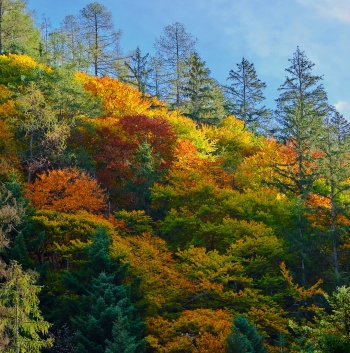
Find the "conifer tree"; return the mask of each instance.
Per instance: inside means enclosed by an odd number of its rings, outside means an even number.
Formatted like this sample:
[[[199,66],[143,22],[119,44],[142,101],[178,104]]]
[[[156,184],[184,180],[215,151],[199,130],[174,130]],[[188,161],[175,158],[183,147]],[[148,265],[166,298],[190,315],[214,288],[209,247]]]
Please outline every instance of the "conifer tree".
[[[321,176],[325,182],[325,187],[318,187],[315,191],[328,199],[330,203],[329,217],[330,225],[326,231],[330,236],[332,242],[334,270],[335,276],[339,276],[339,270],[338,250],[340,239],[348,230],[345,224],[339,224],[339,217],[348,217],[347,211],[349,204],[346,200],[345,194],[350,188],[348,181],[350,169],[350,155],[349,157],[350,144],[349,140],[350,136],[350,123],[338,112],[332,108],[329,115],[325,120],[325,131],[322,143],[322,150],[323,154],[320,165]]]
[[[146,91],[149,85],[148,80],[149,80],[149,76],[152,70],[150,66],[150,60],[149,53],[143,56],[139,47],[138,46],[133,54],[129,59],[129,60],[125,62],[126,67],[128,68],[130,73],[126,77],[125,81],[130,84],[134,86],[141,92],[146,95]]]
[[[88,260],[78,274],[68,273],[64,283],[71,285],[77,294],[83,294],[73,303],[79,311],[72,321],[75,332],[76,353],[101,353],[118,346],[118,352],[140,353],[144,351],[144,344],[142,337],[144,323],[136,316],[136,311],[130,300],[130,286],[122,283],[127,271],[127,265],[121,265],[117,259],[112,259],[109,253],[110,238],[103,228],[97,228],[92,244],[88,248]]]
[[[267,85],[258,78],[253,64],[246,59],[244,57],[241,62],[237,64],[237,71],[231,70],[227,79],[231,83],[226,87],[229,100],[229,109],[231,114],[244,121],[246,127],[256,133],[267,133],[270,127],[270,121],[271,115],[267,108],[261,105],[265,98],[263,92]]]
[[[274,165],[275,170],[283,182],[277,181],[276,185],[285,192],[290,192],[296,197],[295,208],[295,232],[291,242],[297,245],[300,258],[302,283],[306,284],[305,270],[306,250],[311,251],[310,244],[306,245],[308,241],[306,228],[308,227],[305,215],[305,202],[311,192],[313,183],[317,177],[317,161],[315,157],[321,148],[320,142],[324,132],[324,120],[329,110],[326,93],[321,83],[322,77],[313,74],[312,69],[314,65],[298,47],[291,60],[291,66],[286,69],[288,75],[279,89],[281,93],[277,101],[276,119],[279,124],[279,130],[278,137],[287,143],[291,151],[289,158],[284,164]]]
[[[121,31],[115,31],[112,19],[112,14],[101,4],[95,2],[89,4],[80,11],[80,22],[82,41],[86,50],[87,58],[91,66],[93,74],[97,76],[107,75],[116,76],[116,59],[120,57],[120,53],[119,40],[121,35]]]
[[[33,15],[27,10],[25,0],[0,0],[0,54],[7,53],[26,54],[34,56],[38,56],[39,50],[40,32],[34,25]]]
[[[186,73],[187,81],[183,89],[185,98],[184,107],[185,114],[197,122],[217,122],[221,120],[225,114],[224,105],[224,98],[223,94],[215,80],[210,77],[210,70],[205,67],[205,62],[201,60],[197,52],[193,52],[187,62],[188,70]]]
[[[228,353],[247,353],[245,352],[254,353],[265,353],[267,352],[264,346],[264,337],[259,334],[256,328],[249,323],[245,316],[241,315],[234,319],[233,324],[232,331],[227,340],[228,344]]]

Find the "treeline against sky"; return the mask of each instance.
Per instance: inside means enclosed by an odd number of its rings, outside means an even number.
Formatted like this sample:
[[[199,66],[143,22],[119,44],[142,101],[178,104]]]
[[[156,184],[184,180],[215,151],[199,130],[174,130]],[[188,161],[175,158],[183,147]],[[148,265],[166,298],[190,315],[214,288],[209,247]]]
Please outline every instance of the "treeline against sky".
[[[22,0],[1,0],[0,114],[0,350],[4,352],[95,352],[152,353],[199,352],[203,353],[248,352],[348,352],[350,340],[349,215],[350,187],[349,124],[328,102],[321,78],[313,74],[313,64],[299,47],[292,54],[285,81],[280,88],[275,112],[263,106],[265,84],[258,79],[253,65],[244,58],[229,74],[229,86],[223,87],[214,80],[195,49],[195,41],[181,23],[169,24],[156,42],[156,56],[141,54],[139,48],[126,56],[119,46],[120,32],[114,30],[111,14],[102,4],[90,3],[76,16],[67,16],[58,30],[51,31],[48,18],[39,30]]]

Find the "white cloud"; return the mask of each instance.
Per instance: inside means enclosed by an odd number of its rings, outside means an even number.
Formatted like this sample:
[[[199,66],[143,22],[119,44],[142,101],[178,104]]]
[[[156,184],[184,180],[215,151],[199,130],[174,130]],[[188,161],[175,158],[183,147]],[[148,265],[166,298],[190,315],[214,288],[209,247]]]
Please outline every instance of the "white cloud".
[[[345,118],[349,119],[350,117],[350,102],[342,100],[340,100],[334,104],[334,106]]]
[[[296,0],[301,4],[315,9],[323,16],[329,18],[333,18],[338,20],[342,22],[349,23],[350,25],[350,4],[349,0]]]

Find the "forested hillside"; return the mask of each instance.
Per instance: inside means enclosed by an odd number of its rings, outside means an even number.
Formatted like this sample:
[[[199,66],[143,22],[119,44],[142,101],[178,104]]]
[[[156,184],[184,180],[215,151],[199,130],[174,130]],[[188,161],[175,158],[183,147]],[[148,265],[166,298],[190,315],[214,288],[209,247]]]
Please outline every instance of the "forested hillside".
[[[93,3],[82,9],[79,15],[68,15],[58,30],[50,31],[49,25],[38,28],[23,0],[0,0],[0,352],[117,353],[221,353],[306,352],[335,353],[350,352],[350,209],[350,186],[349,123],[328,101],[321,77],[313,74],[313,64],[301,48],[292,48],[285,79],[276,95],[277,109],[273,111],[264,105],[264,83],[258,77],[253,64],[244,58],[228,76],[228,86],[222,86],[214,79],[196,49],[196,42],[181,23],[170,24],[155,42],[156,53],[154,58],[138,49],[125,55],[119,45],[120,32],[114,29],[111,14],[102,4]]]

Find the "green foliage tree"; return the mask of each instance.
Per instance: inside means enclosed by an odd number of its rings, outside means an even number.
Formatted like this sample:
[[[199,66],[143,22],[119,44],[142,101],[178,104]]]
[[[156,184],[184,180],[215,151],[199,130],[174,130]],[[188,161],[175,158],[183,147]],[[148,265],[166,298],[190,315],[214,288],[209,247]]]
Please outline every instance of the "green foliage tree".
[[[3,351],[11,353],[23,353],[28,352],[39,353],[43,347],[48,347],[52,345],[52,339],[43,337],[48,333],[50,324],[43,319],[38,304],[39,304],[38,295],[40,287],[35,284],[37,277],[35,273],[30,271],[24,272],[19,264],[13,262],[8,266],[4,263],[0,261],[0,273],[2,282],[0,288],[0,311],[1,315],[0,328],[0,332],[5,338],[6,345]]]
[[[224,97],[222,91],[220,91],[219,86],[210,76],[210,70],[205,67],[205,62],[200,59],[198,53],[192,52],[187,62],[188,70],[186,74],[187,80],[183,89],[186,101],[184,103],[184,110],[186,115],[198,122],[211,123],[220,121],[224,116],[225,112],[224,105]]]
[[[321,147],[320,143],[324,132],[324,120],[329,110],[326,93],[321,83],[322,77],[313,74],[312,69],[314,65],[298,47],[291,60],[291,66],[286,69],[288,76],[279,89],[281,93],[277,101],[276,119],[279,124],[279,136],[282,140],[287,142],[290,152],[283,164],[275,164],[274,168],[281,180],[277,180],[276,185],[286,192],[292,192],[297,198],[295,205],[295,230],[294,235],[298,244],[301,266],[302,283],[306,284],[305,266],[307,235],[305,231],[308,225],[305,216],[305,201],[310,194],[313,184],[317,177],[316,169],[317,163],[316,153]]]
[[[40,32],[35,26],[32,14],[27,9],[25,0],[0,0],[0,54],[7,53],[28,54],[34,56],[38,56],[39,52]]]
[[[231,70],[226,81],[230,81],[230,85],[226,87],[229,100],[229,107],[230,113],[243,121],[250,130],[256,133],[267,133],[270,127],[271,114],[267,108],[261,105],[265,98],[263,92],[267,85],[258,78],[253,63],[250,63],[247,59],[243,58],[241,62],[237,64],[237,71]]]
[[[73,328],[76,332],[75,340],[77,345],[77,353],[113,351],[114,347],[119,346],[119,352],[144,352],[144,343],[142,339],[143,325],[142,321],[136,317],[136,311],[130,300],[130,286],[121,284],[126,275],[127,265],[120,265],[117,259],[112,259],[109,253],[110,238],[103,228],[97,228],[93,242],[88,248],[88,260],[79,272],[67,272],[64,280],[76,294],[82,294],[78,301],[74,300],[75,305],[79,307],[78,312],[73,319]]]
[[[227,353],[244,353],[248,352],[255,353],[266,353],[267,351],[264,346],[264,337],[259,334],[256,328],[249,323],[245,316],[241,315],[234,319],[233,324],[232,330],[231,334],[227,337],[228,347]]]

